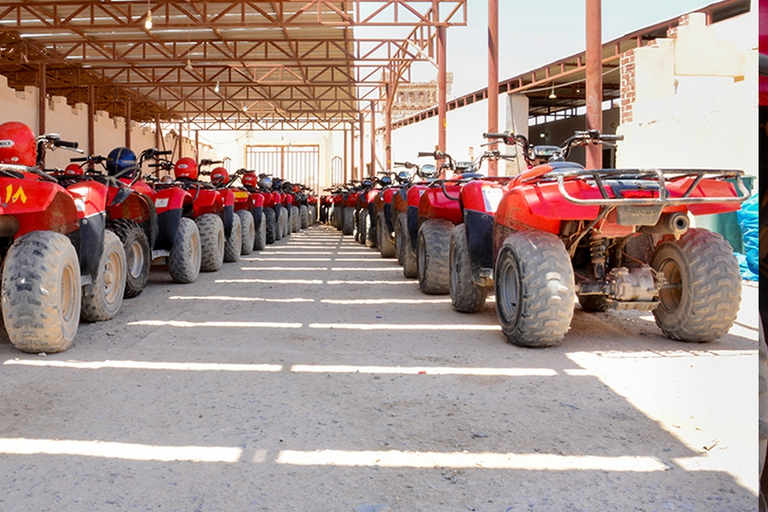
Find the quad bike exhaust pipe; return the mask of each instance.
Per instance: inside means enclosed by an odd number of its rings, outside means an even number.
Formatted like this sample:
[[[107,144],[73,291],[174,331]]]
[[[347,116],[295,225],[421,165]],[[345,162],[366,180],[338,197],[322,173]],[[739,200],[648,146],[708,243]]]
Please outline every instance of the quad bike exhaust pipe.
[[[655,225],[651,226],[641,226],[640,231],[648,233],[682,235],[687,231],[690,225],[690,221],[686,213],[680,212],[664,213]]]

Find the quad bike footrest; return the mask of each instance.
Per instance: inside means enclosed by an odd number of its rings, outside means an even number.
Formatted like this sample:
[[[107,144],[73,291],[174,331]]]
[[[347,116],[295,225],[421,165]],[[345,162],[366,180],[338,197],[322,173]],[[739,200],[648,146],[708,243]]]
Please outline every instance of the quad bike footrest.
[[[655,309],[659,305],[659,301],[619,301],[608,298],[607,303],[610,308],[618,311],[631,310],[650,311]]]

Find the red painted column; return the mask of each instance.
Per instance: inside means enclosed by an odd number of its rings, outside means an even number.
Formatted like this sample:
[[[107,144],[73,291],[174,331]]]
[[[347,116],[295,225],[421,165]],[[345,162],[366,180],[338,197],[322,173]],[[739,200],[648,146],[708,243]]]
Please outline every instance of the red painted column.
[[[603,94],[602,71],[601,15],[601,0],[586,0],[586,128],[602,131],[603,120],[602,109]],[[586,169],[602,169],[602,145],[588,145],[586,149]]]
[[[342,177],[344,182],[349,181],[349,171],[348,167],[349,161],[348,154],[348,130],[345,128],[343,132],[343,175]]]
[[[131,111],[132,107],[132,102],[127,100],[126,105],[125,128],[125,146],[129,148],[131,147],[131,133],[132,115]]]
[[[499,88],[498,51],[498,34],[499,30],[498,13],[499,4],[497,0],[488,0],[488,132],[498,132]],[[488,176],[498,176],[498,160],[488,159]],[[493,150],[497,149],[497,144],[493,144],[487,148]]]
[[[375,102],[371,101],[370,103],[371,115],[371,133],[370,137],[371,147],[370,163],[371,175],[376,175],[376,131],[375,114],[376,116]]]
[[[92,85],[88,87],[88,139],[87,143],[88,145],[87,149],[88,155],[95,155],[95,87]]]
[[[437,43],[438,79],[438,150],[446,153],[446,136],[447,122],[446,118],[447,110],[447,52],[446,48],[447,40],[447,30],[445,26],[439,26],[437,29]],[[438,165],[443,163],[439,160]]]
[[[392,171],[392,150],[391,146],[392,140],[392,130],[391,107],[394,101],[390,102],[389,94],[392,89],[391,85],[387,85],[387,99],[385,103],[385,159],[385,171]]]
[[[358,179],[362,181],[365,176],[365,172],[364,165],[365,161],[364,148],[364,137],[365,133],[364,124],[364,117],[362,109],[359,113],[360,144],[360,157],[358,173],[359,174]]]

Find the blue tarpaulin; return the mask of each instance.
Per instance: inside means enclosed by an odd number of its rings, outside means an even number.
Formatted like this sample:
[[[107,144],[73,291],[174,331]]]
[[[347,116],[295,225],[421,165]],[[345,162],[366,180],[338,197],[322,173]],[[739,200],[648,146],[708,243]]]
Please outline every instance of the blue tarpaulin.
[[[759,263],[759,196],[756,194],[742,204],[741,209],[737,212],[737,216],[742,235],[745,253],[744,255],[737,255],[743,279],[754,281],[758,281]]]

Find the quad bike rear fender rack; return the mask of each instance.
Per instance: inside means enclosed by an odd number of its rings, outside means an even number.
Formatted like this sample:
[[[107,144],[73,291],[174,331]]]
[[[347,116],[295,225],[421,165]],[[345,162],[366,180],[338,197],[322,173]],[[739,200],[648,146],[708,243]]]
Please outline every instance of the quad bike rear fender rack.
[[[585,206],[611,206],[615,205],[634,206],[671,206],[697,204],[742,202],[750,198],[751,194],[744,184],[742,177],[745,171],[739,170],[674,169],[613,169],[585,170],[581,169],[549,174],[540,178],[556,178],[559,191],[566,200],[574,204]],[[654,183],[658,186],[658,198],[618,198],[609,196],[605,183],[606,179],[621,179],[644,180]],[[690,197],[705,178],[718,179],[734,179],[737,190],[737,196],[697,197]],[[572,196],[565,188],[565,179],[586,179],[593,179],[603,197],[594,199],[584,199]],[[697,176],[684,193],[679,197],[671,197],[667,185],[668,180]]]

